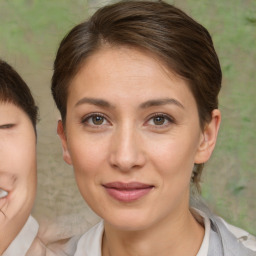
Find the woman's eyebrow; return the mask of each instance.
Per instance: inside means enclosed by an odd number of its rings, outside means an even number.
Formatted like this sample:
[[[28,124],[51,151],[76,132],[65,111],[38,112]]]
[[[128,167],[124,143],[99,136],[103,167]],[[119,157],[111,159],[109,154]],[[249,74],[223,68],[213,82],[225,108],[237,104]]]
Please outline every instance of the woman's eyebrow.
[[[106,108],[114,108],[114,106],[105,100],[96,98],[91,98],[85,97],[81,99],[75,104],[75,108],[76,107],[83,104],[87,104],[94,105]]]
[[[165,105],[169,104],[173,104],[183,109],[184,109],[184,107],[180,102],[173,98],[164,98],[162,99],[155,99],[149,100],[139,105],[140,108],[149,108],[149,107]],[[100,107],[109,108],[115,108],[115,106],[105,100],[96,98],[91,98],[85,97],[81,99],[75,104],[75,108],[76,107],[80,105],[85,104],[95,105]]]
[[[159,106],[169,104],[173,104],[183,109],[184,109],[184,106],[177,100],[173,98],[165,98],[161,99],[155,99],[149,100],[145,102],[140,105],[140,108],[147,108],[155,106]]]

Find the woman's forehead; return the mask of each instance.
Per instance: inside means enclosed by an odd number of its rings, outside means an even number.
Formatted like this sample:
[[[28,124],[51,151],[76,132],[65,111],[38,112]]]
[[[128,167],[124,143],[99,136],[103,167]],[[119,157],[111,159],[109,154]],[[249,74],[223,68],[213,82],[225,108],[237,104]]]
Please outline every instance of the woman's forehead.
[[[108,102],[108,104],[115,105],[120,101],[127,104],[137,102],[138,106],[151,102],[166,102],[166,99],[171,99],[172,102],[178,102],[180,106],[188,104],[188,99],[195,104],[193,95],[188,86],[187,81],[172,72],[169,72],[163,64],[156,59],[140,51],[128,48],[123,49],[117,48],[108,48],[94,54],[90,58],[83,66],[70,84],[68,102],[73,101],[71,105],[76,105],[80,103],[90,103],[94,101]]]
[[[81,67],[76,75],[71,81],[70,85],[75,84],[79,81],[84,83],[85,87],[88,82],[98,84],[99,82],[104,84],[104,81],[109,84],[109,81],[117,83],[117,89],[122,84],[139,84],[143,82],[150,82],[153,78],[160,88],[161,86],[161,80],[170,80],[171,82],[182,81],[187,84],[187,81],[165,66],[166,65],[154,55],[144,51],[139,50],[135,48],[121,47],[112,47],[110,48],[104,48],[91,55]]]

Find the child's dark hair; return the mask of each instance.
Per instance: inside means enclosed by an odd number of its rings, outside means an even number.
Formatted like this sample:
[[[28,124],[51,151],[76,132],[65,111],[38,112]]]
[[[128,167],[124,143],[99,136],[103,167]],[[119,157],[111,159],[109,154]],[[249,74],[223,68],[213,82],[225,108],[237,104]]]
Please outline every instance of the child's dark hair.
[[[18,73],[8,64],[4,61],[0,59],[0,102],[4,102],[11,103],[19,107],[27,114],[31,121],[36,132],[36,125],[38,118],[38,108],[35,104],[35,102],[32,96],[30,89]]]

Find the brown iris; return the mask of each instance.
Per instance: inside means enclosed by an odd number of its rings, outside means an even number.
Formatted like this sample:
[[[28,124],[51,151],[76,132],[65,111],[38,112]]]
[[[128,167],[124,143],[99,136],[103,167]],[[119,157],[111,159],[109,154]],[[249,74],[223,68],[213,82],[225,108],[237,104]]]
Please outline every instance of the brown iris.
[[[104,117],[100,116],[93,116],[92,119],[93,124],[95,125],[99,125],[103,124],[104,120]]]
[[[165,118],[161,116],[157,116],[153,118],[154,124],[157,125],[163,125],[165,121]]]

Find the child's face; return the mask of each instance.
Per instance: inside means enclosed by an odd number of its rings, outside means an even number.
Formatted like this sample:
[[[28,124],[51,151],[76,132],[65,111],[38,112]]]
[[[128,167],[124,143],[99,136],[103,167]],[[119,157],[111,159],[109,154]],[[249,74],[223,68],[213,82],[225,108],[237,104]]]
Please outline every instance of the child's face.
[[[136,50],[124,48],[110,48],[101,50],[90,57],[70,84],[67,106],[66,129],[64,134],[61,122],[59,122],[58,131],[62,140],[66,162],[73,165],[78,186],[83,197],[97,214],[104,218],[106,222],[116,227],[135,230],[144,229],[158,223],[163,220],[184,214],[188,209],[190,178],[194,163],[202,163],[209,159],[210,151],[203,155],[206,136],[200,127],[196,101],[184,80],[169,72],[158,62],[154,58]]]
[[[36,191],[36,136],[31,122],[29,118],[23,110],[11,103],[0,102],[0,107],[0,240],[6,238],[18,233],[25,223],[32,209]]]

